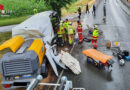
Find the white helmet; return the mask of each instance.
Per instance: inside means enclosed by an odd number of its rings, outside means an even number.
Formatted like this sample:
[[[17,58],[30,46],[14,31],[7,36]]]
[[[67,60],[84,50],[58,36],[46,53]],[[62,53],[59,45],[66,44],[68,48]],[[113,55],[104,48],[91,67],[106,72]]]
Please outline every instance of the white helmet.
[[[63,23],[62,19],[60,22],[61,23]]]
[[[94,25],[94,28],[98,28],[98,26],[96,25]]]
[[[62,23],[58,24],[61,26],[64,24]]]

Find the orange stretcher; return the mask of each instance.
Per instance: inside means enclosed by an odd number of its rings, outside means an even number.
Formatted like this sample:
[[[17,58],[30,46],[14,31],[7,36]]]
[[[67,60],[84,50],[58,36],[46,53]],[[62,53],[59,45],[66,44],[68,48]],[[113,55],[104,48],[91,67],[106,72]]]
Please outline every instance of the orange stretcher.
[[[88,50],[83,50],[82,53],[87,56],[87,62],[89,62],[93,64],[97,67],[99,68],[103,68],[104,66],[108,66],[109,69],[110,65],[112,68],[112,64],[115,62],[112,60],[112,56],[106,55],[100,52],[95,49],[86,49]]]
[[[98,60],[103,63],[105,63],[109,60],[111,60],[112,56],[109,56],[102,53],[94,49],[86,49],[88,50],[84,50],[82,53],[87,56],[92,57],[94,59]]]

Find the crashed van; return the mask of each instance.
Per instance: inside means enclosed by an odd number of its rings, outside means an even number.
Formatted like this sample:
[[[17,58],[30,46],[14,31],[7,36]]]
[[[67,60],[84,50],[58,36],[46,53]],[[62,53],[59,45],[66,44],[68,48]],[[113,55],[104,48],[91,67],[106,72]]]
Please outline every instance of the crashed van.
[[[10,89],[24,87],[28,87],[31,81],[39,75],[43,75],[43,79],[46,75],[47,77],[47,61],[51,65],[53,70],[57,77],[59,74],[58,75],[57,65],[64,69],[66,69],[65,65],[61,62],[60,61],[60,54],[57,53],[57,45],[52,43],[52,39],[54,41],[55,36],[54,31],[52,27],[51,21],[49,16],[53,13],[53,14],[57,14],[55,12],[51,11],[47,11],[45,12],[39,13],[31,17],[20,24],[13,28],[12,29],[12,38],[8,40],[1,45],[0,46],[0,51],[5,49],[8,48],[12,51],[7,53],[3,55],[0,61],[0,72],[2,75],[2,87],[5,89]]]

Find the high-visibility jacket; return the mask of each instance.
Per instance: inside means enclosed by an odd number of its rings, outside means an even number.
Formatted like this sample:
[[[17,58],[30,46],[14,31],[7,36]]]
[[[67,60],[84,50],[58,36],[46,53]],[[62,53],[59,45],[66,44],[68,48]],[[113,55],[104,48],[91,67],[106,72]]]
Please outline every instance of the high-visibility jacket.
[[[99,32],[96,28],[93,32],[93,37],[92,35],[93,39],[97,39],[99,35]]]
[[[80,25],[78,25],[77,30],[78,33],[82,33],[82,26]]]
[[[57,34],[63,34],[63,30],[64,30],[63,26],[60,26],[57,32]]]
[[[65,22],[64,24],[66,29],[68,28],[69,24],[69,22]]]
[[[74,30],[73,26],[69,25],[68,26],[68,34],[74,34]]]

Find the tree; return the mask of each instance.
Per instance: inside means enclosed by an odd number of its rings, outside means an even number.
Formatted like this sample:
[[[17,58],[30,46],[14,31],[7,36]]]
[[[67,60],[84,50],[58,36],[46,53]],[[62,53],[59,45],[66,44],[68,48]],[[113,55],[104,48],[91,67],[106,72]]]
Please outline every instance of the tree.
[[[59,15],[61,18],[61,9],[62,7],[66,7],[67,4],[71,4],[71,1],[74,1],[72,0],[44,0],[46,5],[49,6],[51,6],[52,10],[56,11]]]

